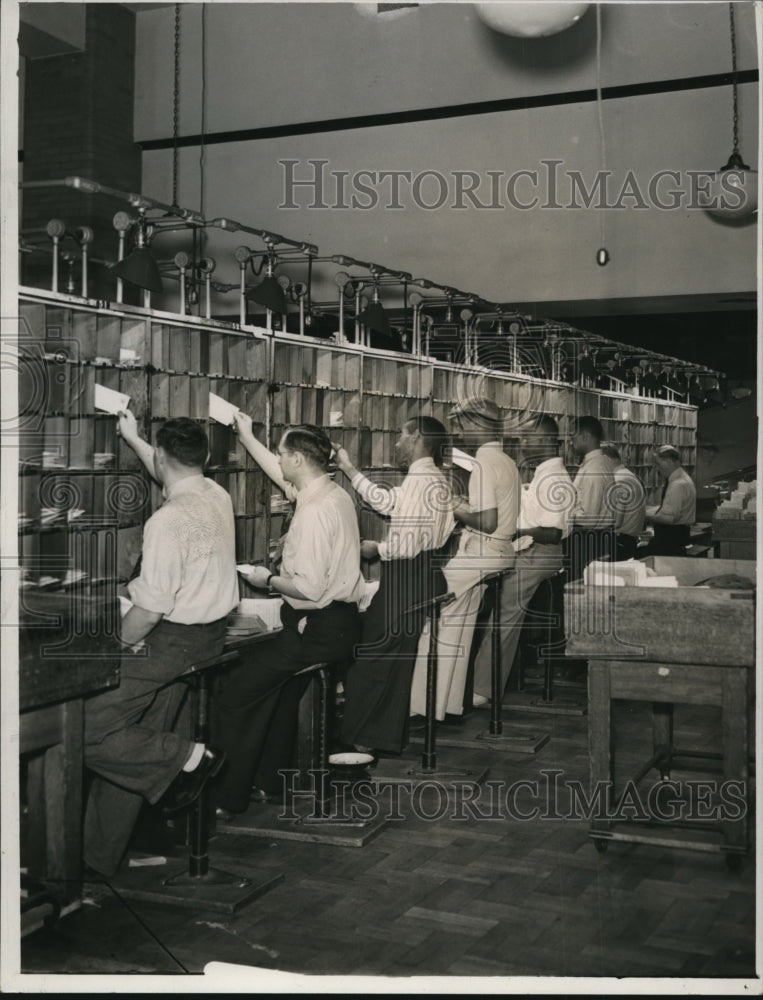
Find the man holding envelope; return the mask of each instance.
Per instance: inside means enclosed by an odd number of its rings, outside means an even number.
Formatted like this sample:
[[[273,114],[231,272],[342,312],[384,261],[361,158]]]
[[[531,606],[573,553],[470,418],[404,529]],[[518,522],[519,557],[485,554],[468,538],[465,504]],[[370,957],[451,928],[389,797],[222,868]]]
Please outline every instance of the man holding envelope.
[[[233,511],[229,494],[202,473],[208,454],[208,438],[201,425],[185,417],[166,421],[157,432],[155,449],[139,436],[134,414],[119,412],[118,432],[163,488],[164,503],[145,524],[140,573],[127,585],[132,605],[121,622],[120,636],[123,646],[120,686],[85,701],[85,764],[95,774],[87,804],[84,828],[84,861],[99,874],[110,876],[117,870],[144,799],[162,805],[167,812],[186,808],[198,797],[206,781],[221,768],[225,755],[206,745],[192,742],[172,730],[185,692],[184,686],[173,682],[193,664],[223,652],[227,616],[238,602]]]
[[[255,566],[244,575],[251,585],[283,597],[281,616],[283,629],[254,661],[241,664],[223,677],[215,706],[215,735],[229,762],[215,790],[217,818],[225,821],[247,810],[249,803],[274,800],[282,790],[279,770],[290,766],[296,732],[298,704],[307,680],[293,675],[316,662],[349,659],[359,638],[358,602],[366,589],[360,569],[360,542],[355,508],[349,495],[330,478],[328,468],[332,445],[322,429],[307,424],[287,428],[279,443],[276,457],[253,435],[251,418],[237,411],[233,414],[234,426],[244,447],[287,498],[296,500],[295,512],[284,540],[281,566],[276,574],[264,566]]]

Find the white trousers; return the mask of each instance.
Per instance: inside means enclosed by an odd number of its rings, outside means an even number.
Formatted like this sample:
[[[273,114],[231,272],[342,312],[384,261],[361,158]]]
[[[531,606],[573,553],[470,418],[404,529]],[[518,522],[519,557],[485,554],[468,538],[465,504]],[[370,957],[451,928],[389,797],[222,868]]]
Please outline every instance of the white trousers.
[[[531,547],[519,553],[516,558],[515,567],[516,572],[504,578],[501,595],[501,691],[505,689],[517,649],[522,625],[529,603],[541,581],[554,577],[562,568],[562,545],[542,545],[535,542]],[[475,659],[474,680],[474,693],[490,698],[491,694],[491,649],[490,634],[487,630]]]
[[[476,619],[485,587],[481,582],[485,576],[511,566],[516,558],[508,542],[493,541],[488,537],[464,530],[461,537],[458,551],[443,569],[449,592],[455,593],[455,600],[442,609],[439,622],[436,703],[436,718],[441,721],[446,714],[463,714],[463,698],[470,653]],[[426,678],[430,636],[428,624],[420,637],[411,690],[411,714],[425,715],[426,710]]]

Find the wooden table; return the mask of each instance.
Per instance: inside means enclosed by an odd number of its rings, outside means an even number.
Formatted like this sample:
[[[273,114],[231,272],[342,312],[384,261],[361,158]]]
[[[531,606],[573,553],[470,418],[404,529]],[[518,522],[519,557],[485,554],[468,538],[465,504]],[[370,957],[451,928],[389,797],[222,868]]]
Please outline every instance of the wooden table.
[[[19,685],[20,689],[20,733],[19,754],[25,758],[27,827],[22,843],[22,857],[30,880],[53,888],[62,906],[75,902],[80,896],[82,859],[83,716],[84,697],[119,683],[120,650],[115,638],[120,609],[116,597],[88,597],[71,594],[37,594],[24,591],[21,596]]]
[[[588,660],[588,705],[591,793],[603,782],[607,808],[592,811],[590,834],[600,851],[612,840],[644,842],[724,853],[732,866],[747,852],[748,710],[752,702],[755,657],[754,640],[755,601],[753,589],[719,589],[697,585],[714,576],[733,574],[755,581],[755,563],[735,560],[653,557],[645,561],[659,575],[675,575],[679,586],[672,588],[589,586],[574,582],[565,588],[566,655]],[[647,807],[645,815],[626,822],[615,806],[628,786],[615,789],[615,761],[611,703],[615,698],[652,704],[652,756],[630,779],[635,787],[654,769],[666,780],[677,761],[687,758],[721,761],[720,781],[742,783],[736,813],[725,802],[714,823],[679,817],[673,822],[663,818],[666,809]],[[720,706],[722,743],[717,753],[677,750],[673,740],[673,703]],[[671,786],[656,790],[664,797]]]
[[[652,702],[652,756],[631,779],[636,787],[651,769],[657,769],[662,780],[669,780],[674,764],[684,758],[715,760],[720,756],[723,781],[740,782],[746,802],[748,775],[748,688],[752,678],[752,666],[690,664],[613,660],[589,660],[588,670],[590,775],[592,791],[602,781],[609,790],[607,816],[592,816],[589,833],[599,851],[604,851],[611,840],[638,842],[725,853],[730,866],[735,867],[748,849],[748,821],[746,808],[740,818],[720,818],[716,823],[702,823],[695,819],[682,822],[622,820],[607,818],[616,813],[615,758],[611,704],[614,699]],[[673,706],[675,702],[693,705],[720,705],[722,716],[722,745],[720,754],[677,750],[673,740]],[[657,809],[668,813],[664,803]]]

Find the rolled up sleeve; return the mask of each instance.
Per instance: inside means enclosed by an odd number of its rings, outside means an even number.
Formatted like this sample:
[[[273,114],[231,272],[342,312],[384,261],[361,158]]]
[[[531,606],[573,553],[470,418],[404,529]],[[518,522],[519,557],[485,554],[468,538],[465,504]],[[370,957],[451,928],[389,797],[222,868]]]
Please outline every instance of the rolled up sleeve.
[[[133,603],[144,610],[155,612],[165,616],[169,615],[175,607],[176,597],[182,582],[182,557],[175,534],[167,528],[163,518],[155,515],[145,524],[140,576],[128,584],[128,592]]]

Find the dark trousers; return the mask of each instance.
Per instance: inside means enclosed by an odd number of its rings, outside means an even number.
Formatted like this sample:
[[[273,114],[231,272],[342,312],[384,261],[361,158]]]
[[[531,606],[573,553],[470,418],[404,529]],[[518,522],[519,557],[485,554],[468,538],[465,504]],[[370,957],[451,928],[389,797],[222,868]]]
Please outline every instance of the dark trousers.
[[[302,669],[320,661],[335,662],[350,658],[360,636],[359,617],[356,604],[335,602],[322,610],[297,611],[284,601],[281,611],[283,630],[248,660],[234,668],[221,678],[213,706],[213,741],[227,753],[227,763],[213,791],[215,804],[234,812],[244,812],[248,806],[253,784],[271,792],[281,791],[280,769],[291,767],[295,743],[299,701],[310,678],[293,676]],[[305,624],[301,632],[298,626],[304,618]]]
[[[448,591],[437,553],[427,552],[409,560],[393,560],[380,563],[380,586],[363,618],[362,640],[345,680],[345,701],[342,737],[345,742],[395,753],[402,751],[407,739],[411,684],[419,640],[426,618],[425,609],[411,611],[412,607]]]
[[[671,525],[654,523],[654,535],[644,554],[651,556],[673,556],[684,557],[686,553],[686,548],[690,543],[690,525]]]
[[[576,526],[564,542],[564,557],[568,583],[582,578],[586,567],[594,561],[614,558],[615,551],[615,534],[613,528],[601,529],[592,529]]]
[[[160,621],[147,638],[144,653],[124,652],[121,661],[121,681],[119,686],[85,701],[84,756],[86,766],[95,773],[87,803],[84,826],[84,856],[87,863],[104,875],[112,875],[118,868],[144,800],[155,804],[186,763],[192,745],[188,737],[173,731],[187,690],[183,683],[172,683],[193,664],[222,653],[225,638],[226,620],[204,625],[183,625]]]
[[[616,534],[615,556],[614,557],[615,561],[622,561],[632,559],[636,557],[638,546],[638,537],[624,534]]]

